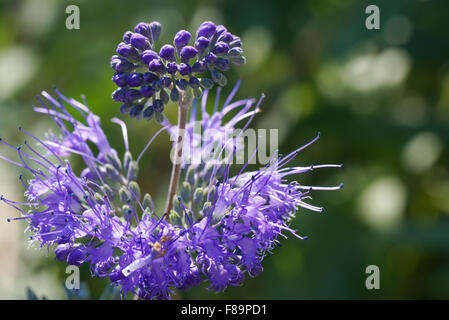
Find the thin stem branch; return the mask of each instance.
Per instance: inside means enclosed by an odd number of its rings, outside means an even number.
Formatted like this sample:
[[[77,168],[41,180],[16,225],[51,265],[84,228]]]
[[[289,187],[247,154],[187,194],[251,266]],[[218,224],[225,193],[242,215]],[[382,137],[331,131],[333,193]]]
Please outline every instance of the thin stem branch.
[[[185,99],[185,93],[183,92],[180,99],[179,103],[178,114],[178,136],[176,142],[174,159],[172,159],[173,163],[170,181],[167,200],[165,213],[168,215],[166,217],[169,221],[169,214],[173,207],[173,199],[176,193],[181,169],[181,164],[184,134],[186,124],[187,116],[188,111],[191,103],[191,99]]]

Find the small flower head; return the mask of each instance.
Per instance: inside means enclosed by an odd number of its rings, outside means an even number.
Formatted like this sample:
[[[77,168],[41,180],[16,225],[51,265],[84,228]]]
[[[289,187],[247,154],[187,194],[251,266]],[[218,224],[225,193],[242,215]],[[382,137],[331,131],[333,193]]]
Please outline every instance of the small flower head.
[[[161,113],[164,108],[159,105],[158,101],[165,105],[171,100],[175,102],[179,100],[180,91],[191,90],[196,97],[200,97],[203,89],[211,89],[214,83],[224,87],[228,81],[223,73],[229,69],[231,63],[239,65],[245,63],[239,38],[233,35],[223,26],[216,26],[212,21],[205,21],[199,27],[194,38],[187,30],[180,30],[174,37],[173,44],[164,44],[158,48],[157,43],[161,30],[161,25],[157,22],[146,23],[142,22],[136,25],[134,32],[128,31],[123,35],[123,41],[117,46],[116,55],[111,58],[111,67],[115,72],[112,79],[119,88],[111,94],[114,100],[123,103],[120,109],[122,113],[128,113],[132,117],[138,119],[143,118],[150,119],[142,114],[145,110],[151,110],[159,115],[155,118],[163,121]],[[152,112],[147,111],[147,115]]]

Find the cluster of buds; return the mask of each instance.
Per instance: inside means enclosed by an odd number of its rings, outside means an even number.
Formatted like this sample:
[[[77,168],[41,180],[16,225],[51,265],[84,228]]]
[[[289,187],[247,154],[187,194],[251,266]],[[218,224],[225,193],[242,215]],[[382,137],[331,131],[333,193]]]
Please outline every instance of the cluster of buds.
[[[136,25],[134,32],[126,31],[123,37],[123,41],[118,44],[116,51],[118,55],[114,55],[111,60],[111,66],[115,71],[112,80],[120,87],[111,94],[114,100],[123,103],[120,109],[121,113],[129,113],[131,117],[137,119],[144,118],[149,120],[154,116],[158,122],[163,121],[162,113],[166,104],[170,101],[177,102],[180,98],[181,91],[192,90],[194,97],[202,97],[202,88],[211,89],[216,82],[219,86],[226,86],[227,79],[223,73],[229,69],[231,62],[238,65],[244,64],[246,60],[242,55],[242,43],[239,37],[232,34],[222,25],[216,26],[213,22],[207,21],[201,24],[196,33],[196,38],[193,46],[189,44],[192,37],[188,31],[182,30],[176,33],[173,44],[164,44],[157,54],[156,43],[161,33],[161,24],[157,22],[146,23],[142,22]]]

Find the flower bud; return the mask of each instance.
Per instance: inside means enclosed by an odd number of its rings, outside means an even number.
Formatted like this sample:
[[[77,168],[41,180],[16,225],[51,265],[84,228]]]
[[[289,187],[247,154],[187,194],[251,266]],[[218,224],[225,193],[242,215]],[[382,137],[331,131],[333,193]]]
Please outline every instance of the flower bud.
[[[152,106],[148,106],[150,107],[147,107],[143,113],[143,118],[148,119],[146,120],[151,120],[154,114],[154,110]]]
[[[189,65],[185,63],[181,63],[178,68],[179,73],[184,76],[187,75],[191,73],[191,69],[190,65]]]
[[[188,31],[184,30],[181,30],[175,35],[174,40],[174,45],[179,49],[185,46],[189,43],[191,36],[191,35]]]
[[[198,50],[191,46],[184,46],[181,50],[180,55],[182,60],[187,61],[196,56],[198,52]]]
[[[168,73],[173,75],[174,74],[178,71],[178,66],[176,62],[169,62],[167,65],[167,71]]]
[[[106,184],[105,184],[100,187],[102,190],[111,201],[114,199],[114,193],[110,186]]]
[[[156,113],[160,113],[163,112],[164,108],[164,105],[160,99],[155,99],[152,106],[153,106],[153,108]]]
[[[128,150],[126,153],[125,151],[124,160],[124,167],[125,171],[127,171],[129,167],[130,162],[133,160],[132,155]]]
[[[139,104],[135,106],[130,110],[130,117],[139,120],[141,117],[142,113],[144,106],[145,105]]]
[[[220,72],[216,70],[212,70],[211,73],[212,78],[214,82],[215,82],[219,85],[223,87],[224,86],[226,86],[227,82],[227,78]]]
[[[144,36],[138,33],[135,33],[131,36],[130,41],[131,45],[138,49],[143,50],[147,49],[149,48],[148,39]]]
[[[140,88],[140,92],[142,96],[148,98],[152,96],[155,92],[155,90],[151,87],[153,86],[143,86]]]
[[[177,102],[179,99],[179,92],[177,88],[175,87],[177,86],[173,86],[173,87],[170,93],[170,98],[173,102]]]
[[[186,181],[185,181],[181,184],[180,189],[180,194],[183,201],[184,202],[186,203],[190,201],[192,196],[192,192],[190,183]]]
[[[126,31],[124,34],[122,40],[123,38],[123,43],[124,41],[127,45],[128,44],[130,43],[130,39],[133,33],[130,31]]]
[[[159,94],[160,99],[161,101],[164,105],[168,104],[168,103],[170,99],[170,98],[167,92],[165,91],[167,90],[162,89]]]
[[[127,89],[125,93],[125,102],[131,102],[135,100],[140,99],[142,96],[139,90],[133,89]]]
[[[147,23],[141,22],[137,24],[134,29],[135,32],[140,34],[147,38],[150,38],[151,34],[150,27]]]
[[[202,188],[197,188],[194,192],[192,202],[192,208],[194,212],[198,212],[201,208],[204,196],[203,195],[204,192]]]
[[[170,224],[175,225],[182,226],[183,224],[183,222],[181,216],[175,210],[171,210],[169,217]]]
[[[135,161],[131,161],[127,172],[127,180],[130,181],[135,181],[137,177],[139,169],[138,165]]]
[[[137,198],[137,200],[139,200],[141,196],[141,193],[140,188],[137,182],[133,181],[132,180],[129,184],[129,187],[133,194],[133,199]]]
[[[128,85],[132,87],[137,87],[141,85],[143,81],[143,74],[139,73],[132,73],[128,75],[127,81]]]
[[[204,88],[209,90],[213,88],[214,82],[211,80],[207,78],[201,78],[200,81],[200,85]]]
[[[225,72],[225,71],[229,70],[230,65],[229,60],[220,58],[219,58],[214,62],[214,66],[221,71]]]
[[[195,47],[200,51],[198,52],[204,52],[205,49],[209,46],[210,42],[210,40],[203,36],[202,36],[198,38],[195,43]]]
[[[128,74],[115,72],[112,78],[113,82],[119,86],[119,87],[123,87],[127,85],[127,82]]]
[[[204,37],[209,38],[214,34],[216,30],[216,26],[213,22],[209,21],[204,21],[199,27],[197,31],[197,37]]]
[[[118,181],[120,178],[120,174],[112,165],[108,163],[109,164],[104,165],[104,167],[103,167],[106,173],[107,178],[108,178],[112,181]]]
[[[192,67],[192,72],[199,73],[205,72],[207,70],[206,67],[205,63],[202,61],[198,61],[194,63]]]
[[[229,50],[229,45],[227,43],[223,42],[218,42],[214,47],[212,50],[213,53],[218,55],[219,54],[226,54]]]
[[[144,64],[148,64],[154,59],[158,59],[159,57],[155,51],[149,49],[142,52],[141,56],[141,60]]]
[[[144,196],[142,203],[142,205],[145,209],[149,209],[152,210],[154,204],[152,198],[150,194],[146,193]]]
[[[119,199],[122,204],[127,204],[130,200],[131,202],[132,196],[130,192],[129,192],[125,186],[122,186],[119,190]]]
[[[246,58],[242,56],[238,56],[236,57],[230,57],[231,62],[232,62],[237,65],[242,65],[246,63]]]
[[[153,59],[149,64],[149,70],[153,72],[160,73],[164,73],[165,69],[165,67],[163,63],[158,59]]]
[[[160,36],[161,31],[162,27],[160,23],[156,21],[154,21],[150,23],[151,34],[153,42],[153,43],[157,42]]]
[[[174,60],[175,56],[175,50],[173,46],[171,45],[165,44],[167,45],[162,46],[159,52],[159,56],[164,59],[167,60],[171,61]]]

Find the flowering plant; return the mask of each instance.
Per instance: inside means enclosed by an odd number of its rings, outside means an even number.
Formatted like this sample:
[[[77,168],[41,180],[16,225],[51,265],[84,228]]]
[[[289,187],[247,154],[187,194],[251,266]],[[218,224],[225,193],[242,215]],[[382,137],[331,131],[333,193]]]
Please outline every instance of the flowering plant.
[[[123,296],[130,292],[142,299],[169,299],[175,289],[186,290],[207,280],[210,290],[222,291],[228,287],[242,285],[246,273],[253,278],[262,272],[262,260],[279,242],[279,237],[288,232],[300,239],[306,239],[288,226],[299,207],[320,212],[324,210],[306,202],[313,190],[335,190],[342,187],[315,187],[287,181],[288,177],[326,167],[339,167],[339,165],[312,165],[305,167],[287,166],[299,152],[317,140],[319,136],[285,156],[275,155],[257,171],[247,170],[249,159],[235,175],[231,174],[231,160],[245,147],[238,136],[229,137],[221,133],[243,124],[243,133],[258,112],[263,98],[233,101],[239,86],[239,81],[223,104],[218,103],[221,89],[227,82],[224,72],[233,64],[242,65],[244,61],[241,41],[224,27],[207,21],[198,28],[193,46],[188,45],[192,35],[183,29],[175,35],[173,45],[165,44],[157,51],[156,46],[161,30],[159,22],[139,23],[132,32],[126,31],[110,63],[115,72],[112,79],[119,87],[112,95],[113,99],[122,103],[120,111],[136,119],[156,119],[163,127],[151,138],[138,158],[130,153],[126,124],[121,119],[111,119],[122,128],[125,152],[121,155],[111,145],[101,127],[100,118],[83,103],[66,97],[55,88],[56,98],[44,91],[38,99],[41,105],[33,109],[52,118],[59,130],[59,134],[48,133],[43,140],[23,129],[19,130],[45,150],[40,152],[27,142],[16,148],[0,138],[1,145],[17,150],[18,160],[1,158],[29,173],[18,178],[25,188],[25,202],[14,201],[1,196],[2,201],[18,210],[21,216],[7,220],[27,220],[31,241],[49,249],[54,248],[56,259],[78,266],[87,262],[93,275],[110,279],[111,284],[119,288]],[[140,160],[155,138],[164,131],[175,137],[174,147],[175,153],[165,212],[156,212],[152,197],[147,193],[142,194],[138,181]],[[218,161],[208,160],[192,161],[192,157],[200,151],[194,129],[197,124],[204,130],[212,129],[219,134],[208,136],[208,142],[224,156]],[[162,112],[170,100],[178,103],[178,124],[172,125]],[[69,159],[71,155],[81,156],[85,168],[79,173],[74,172]],[[207,112],[208,96],[215,82],[218,86],[213,112]]]

